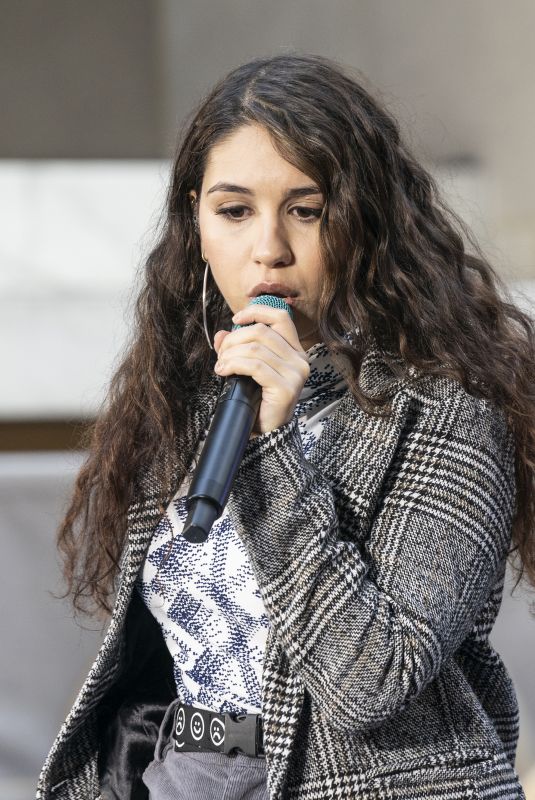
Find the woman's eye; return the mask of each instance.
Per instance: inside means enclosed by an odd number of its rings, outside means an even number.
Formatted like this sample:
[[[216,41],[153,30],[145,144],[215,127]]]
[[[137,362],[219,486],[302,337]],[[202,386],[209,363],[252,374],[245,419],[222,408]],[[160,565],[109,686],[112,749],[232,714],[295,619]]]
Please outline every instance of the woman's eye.
[[[218,210],[216,213],[224,216],[228,219],[234,221],[239,221],[244,217],[237,217],[233,215],[242,211],[247,208],[244,206],[235,206],[233,207],[229,207],[222,209]]]
[[[296,207],[291,210],[298,210],[296,211],[304,212],[307,216],[303,218],[299,217],[304,220],[308,220],[319,219],[323,210],[309,207]]]
[[[292,212],[296,211],[300,212],[300,214],[297,218],[304,222],[311,222],[321,217],[322,209],[319,209],[307,207],[295,207],[291,209]],[[245,206],[234,206],[218,210],[216,213],[222,215],[232,222],[239,222],[246,218],[240,213],[248,208]],[[301,214],[301,211],[305,213],[304,218]]]

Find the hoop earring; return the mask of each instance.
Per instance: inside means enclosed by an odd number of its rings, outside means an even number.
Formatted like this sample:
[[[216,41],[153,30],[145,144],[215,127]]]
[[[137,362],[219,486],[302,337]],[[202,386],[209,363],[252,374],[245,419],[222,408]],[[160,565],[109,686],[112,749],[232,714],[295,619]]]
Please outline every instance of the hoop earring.
[[[203,323],[206,337],[209,345],[212,350],[216,349],[212,345],[208,331],[207,324],[207,309],[206,311],[207,303],[207,294],[206,290],[208,277],[209,265],[208,261],[205,258],[203,253],[201,252],[202,258],[206,265],[204,270],[203,289],[203,295],[202,299],[203,307]]]

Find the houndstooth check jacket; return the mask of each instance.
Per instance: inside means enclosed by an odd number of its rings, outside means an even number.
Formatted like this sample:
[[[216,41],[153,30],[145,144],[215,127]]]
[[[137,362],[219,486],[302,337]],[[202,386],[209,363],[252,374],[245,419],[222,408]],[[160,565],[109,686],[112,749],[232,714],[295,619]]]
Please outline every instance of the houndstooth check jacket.
[[[500,606],[515,500],[514,442],[503,413],[487,401],[473,397],[451,379],[429,376],[415,388],[393,375],[379,351],[371,347],[364,360],[359,382],[371,395],[389,385],[393,411],[390,420],[365,414],[347,391],[308,456],[304,456],[296,419],[249,440],[228,501],[228,510],[250,557],[270,621],[262,675],[262,703],[268,786],[271,800],[323,800],[353,798],[394,800],[484,798],[525,798],[514,767],[519,711],[511,679],[488,639]],[[144,620],[133,587],[160,515],[155,477],[148,469],[140,484],[144,488],[129,509],[127,534],[115,604],[103,644],[41,770],[37,800],[137,800],[148,797],[139,777],[152,755],[158,726],[174,690],[163,637]],[[191,449],[207,434],[222,379],[210,375],[192,405],[187,435]],[[115,768],[122,777],[109,778]],[[123,732],[130,723],[130,740]]]

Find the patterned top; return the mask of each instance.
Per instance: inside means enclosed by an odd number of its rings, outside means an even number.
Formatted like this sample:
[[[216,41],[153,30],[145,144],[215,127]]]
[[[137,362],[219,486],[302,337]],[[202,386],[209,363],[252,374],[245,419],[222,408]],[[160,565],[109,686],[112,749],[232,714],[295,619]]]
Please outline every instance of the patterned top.
[[[160,625],[168,648],[173,658],[177,691],[184,702],[219,712],[261,713],[261,677],[269,620],[245,545],[238,536],[225,507],[222,514],[214,523],[207,539],[202,543],[190,543],[181,535],[187,516],[186,499],[190,481],[189,475],[174,496],[155,531],[136,585],[145,603]],[[335,367],[326,345],[320,341],[306,351],[310,370],[294,412],[297,418],[305,456],[321,433],[325,422],[346,392],[347,384],[344,377]]]

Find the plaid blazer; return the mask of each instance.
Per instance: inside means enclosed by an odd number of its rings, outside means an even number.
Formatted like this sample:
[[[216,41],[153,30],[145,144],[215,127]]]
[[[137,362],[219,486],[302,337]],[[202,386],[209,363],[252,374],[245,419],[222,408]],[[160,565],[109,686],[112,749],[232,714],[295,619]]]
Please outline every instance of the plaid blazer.
[[[270,800],[323,800],[347,798],[405,800],[416,798],[525,798],[514,767],[519,719],[514,688],[505,666],[488,639],[500,606],[516,496],[513,439],[502,410],[469,394],[449,378],[428,376],[414,388],[392,374],[380,352],[372,347],[366,354],[359,381],[372,395],[388,385],[392,398],[392,418],[374,418],[361,410],[348,390],[305,459],[297,419],[249,440],[228,501],[229,514],[248,551],[270,622],[262,675],[262,706]],[[148,469],[139,496],[129,509],[127,536],[114,608],[102,646],[41,770],[36,797],[40,800],[146,799],[140,776],[150,759],[163,713],[175,693],[167,648],[154,620],[132,589],[161,514],[156,501],[160,487]],[[212,375],[192,402],[188,444],[193,448],[207,433],[223,378]]]

